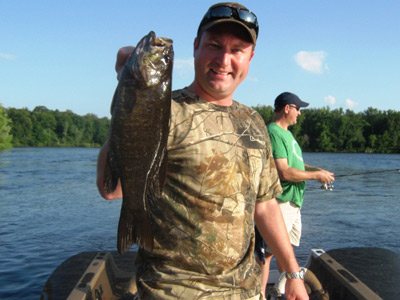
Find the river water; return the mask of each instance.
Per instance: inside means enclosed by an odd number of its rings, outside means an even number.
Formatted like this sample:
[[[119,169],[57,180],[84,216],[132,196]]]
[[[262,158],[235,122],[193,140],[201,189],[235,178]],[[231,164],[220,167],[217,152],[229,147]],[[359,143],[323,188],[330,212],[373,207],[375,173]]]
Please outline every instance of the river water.
[[[71,256],[84,251],[116,250],[116,236],[121,200],[105,201],[98,194],[95,183],[96,163],[98,149],[66,148],[14,148],[0,153],[0,299],[38,299],[49,274],[64,260]],[[345,247],[383,247],[400,254],[399,206],[400,200],[400,173],[396,171],[339,177],[335,181],[333,191],[321,190],[319,182],[308,182],[303,210],[303,234],[300,247],[295,251],[300,264],[305,264],[310,248],[321,248],[327,250]],[[341,175],[393,169],[400,169],[400,155],[365,154],[304,153],[305,162],[310,165],[322,167]]]

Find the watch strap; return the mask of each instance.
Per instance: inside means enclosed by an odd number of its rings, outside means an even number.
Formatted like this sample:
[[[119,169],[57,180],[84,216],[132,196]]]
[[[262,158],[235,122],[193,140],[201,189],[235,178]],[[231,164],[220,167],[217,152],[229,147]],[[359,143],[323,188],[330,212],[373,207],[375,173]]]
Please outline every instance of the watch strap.
[[[301,269],[297,272],[290,273],[288,272],[285,273],[285,277],[288,279],[300,279],[304,280],[305,274],[305,270],[303,269]]]

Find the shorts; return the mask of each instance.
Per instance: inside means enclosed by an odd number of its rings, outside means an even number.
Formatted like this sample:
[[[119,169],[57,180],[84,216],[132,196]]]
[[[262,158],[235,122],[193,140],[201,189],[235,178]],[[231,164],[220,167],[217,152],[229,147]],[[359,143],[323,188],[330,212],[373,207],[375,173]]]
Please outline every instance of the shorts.
[[[301,233],[302,229],[301,214],[300,212],[301,208],[291,202],[284,202],[277,200],[281,209],[282,213],[289,236],[290,241],[293,246],[299,246],[300,244]],[[267,253],[272,253],[272,251],[266,244],[258,230],[255,226],[255,251],[259,259],[265,262],[264,259]]]

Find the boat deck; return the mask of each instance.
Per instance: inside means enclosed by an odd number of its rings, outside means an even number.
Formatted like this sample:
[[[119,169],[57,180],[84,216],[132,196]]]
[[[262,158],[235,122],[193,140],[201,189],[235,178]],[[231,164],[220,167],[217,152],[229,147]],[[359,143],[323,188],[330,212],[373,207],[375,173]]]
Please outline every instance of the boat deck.
[[[315,291],[323,291],[324,299],[346,300],[351,299],[397,299],[400,292],[400,255],[391,251],[380,248],[345,248],[343,249],[336,249],[326,252],[320,249],[313,249],[306,266],[311,272],[306,273],[306,287],[307,285],[307,274],[314,274],[319,286]],[[57,267],[44,286],[40,299],[68,300],[104,299],[111,300],[131,300],[136,292],[136,272],[134,264],[137,252],[127,252],[122,255],[115,251],[101,251],[99,252],[83,252],[69,258]],[[284,292],[284,275],[280,280],[278,271],[271,270],[270,279],[276,284],[270,299],[286,299],[281,297]],[[270,283],[267,288],[273,288]]]
[[[69,258],[62,263],[56,268],[47,281],[43,289],[40,299],[64,300],[67,299],[75,300],[82,299],[104,299],[96,296],[108,296],[105,298],[109,300],[116,299],[129,299],[129,291],[134,292],[136,287],[130,287],[131,283],[134,282],[135,268],[133,263],[136,257],[136,252],[129,251],[121,255],[116,251],[105,251],[101,252],[86,252],[80,253]]]

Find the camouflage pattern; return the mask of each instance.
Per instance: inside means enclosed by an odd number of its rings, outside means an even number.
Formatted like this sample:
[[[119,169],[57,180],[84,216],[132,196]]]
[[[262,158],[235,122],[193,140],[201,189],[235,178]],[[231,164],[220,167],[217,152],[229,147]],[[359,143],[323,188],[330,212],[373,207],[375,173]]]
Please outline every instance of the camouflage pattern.
[[[162,196],[150,210],[154,231],[154,246],[153,253],[141,248],[136,263],[138,267],[138,286],[140,299],[193,299],[204,298],[227,299],[248,299],[260,294],[260,280],[261,272],[254,258],[254,215],[255,203],[270,200],[282,192],[271,150],[269,137],[263,119],[253,110],[234,101],[233,105],[229,107],[218,106],[201,99],[186,89],[174,91],[171,106],[171,120],[168,141],[168,173]]]

